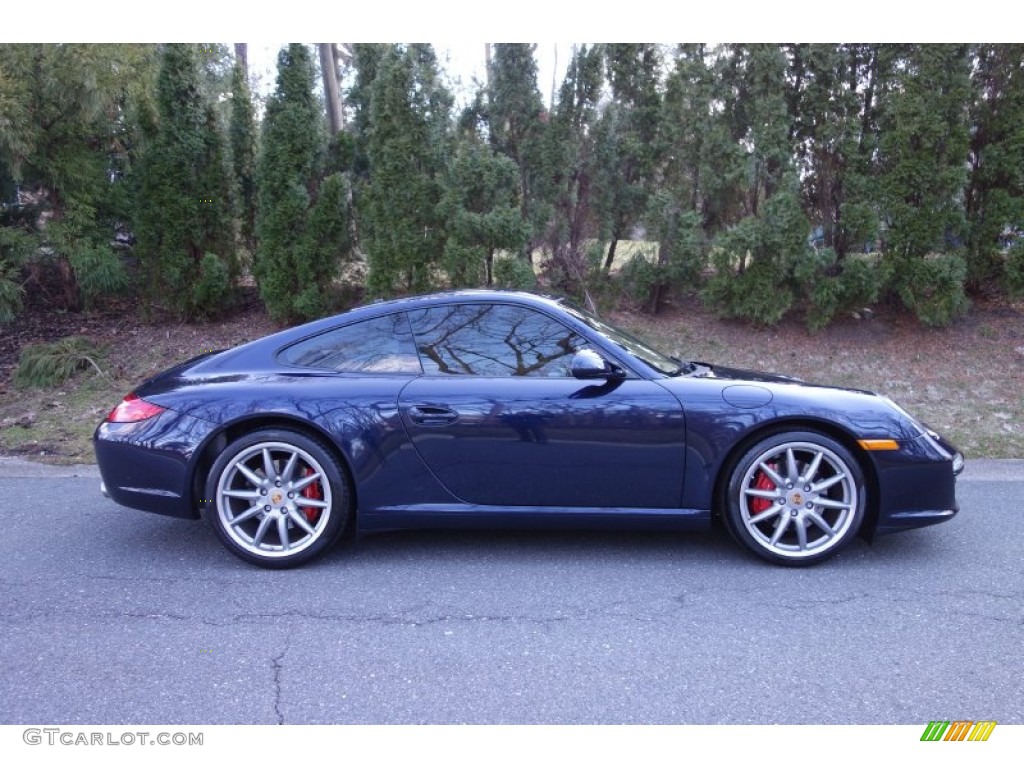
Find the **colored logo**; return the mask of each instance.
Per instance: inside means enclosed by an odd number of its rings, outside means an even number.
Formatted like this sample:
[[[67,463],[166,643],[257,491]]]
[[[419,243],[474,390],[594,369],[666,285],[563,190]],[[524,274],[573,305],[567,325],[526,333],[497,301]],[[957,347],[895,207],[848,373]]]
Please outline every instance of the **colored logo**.
[[[994,721],[930,721],[921,737],[920,741],[987,741],[998,722]]]

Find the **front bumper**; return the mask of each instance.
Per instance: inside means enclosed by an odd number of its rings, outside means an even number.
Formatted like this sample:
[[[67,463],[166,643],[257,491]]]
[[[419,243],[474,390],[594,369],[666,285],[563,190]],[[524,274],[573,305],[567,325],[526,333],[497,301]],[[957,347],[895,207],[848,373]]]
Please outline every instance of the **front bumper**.
[[[953,518],[960,510],[956,495],[956,478],[964,469],[963,456],[957,449],[934,432],[930,431],[913,440],[901,441],[900,451],[872,453],[878,481],[878,514],[875,534],[882,534],[941,523]]]

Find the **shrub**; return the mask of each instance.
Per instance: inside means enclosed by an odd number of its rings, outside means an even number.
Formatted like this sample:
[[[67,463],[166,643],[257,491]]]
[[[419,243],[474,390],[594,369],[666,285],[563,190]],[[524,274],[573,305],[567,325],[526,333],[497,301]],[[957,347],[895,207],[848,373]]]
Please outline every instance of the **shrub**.
[[[728,268],[732,261],[732,254],[725,251],[718,251],[711,260],[715,266],[715,273],[702,293],[706,303],[716,308],[719,313],[727,317],[736,317],[746,319],[761,325],[776,325],[792,306],[794,298],[793,292],[776,264],[768,261],[755,261],[740,272],[733,272]]]
[[[743,318],[762,325],[776,325],[794,303],[794,267],[815,256],[808,254],[807,234],[809,225],[801,210],[798,196],[793,191],[778,192],[766,200],[758,216],[746,218],[719,236],[712,257],[714,272],[702,294],[705,303],[724,316]],[[810,272],[818,268],[812,263]]]
[[[515,257],[496,257],[493,264],[494,282],[496,287],[520,290],[531,290],[537,287],[537,278],[532,266],[526,260]]]
[[[69,261],[74,271],[81,297],[86,308],[93,308],[98,301],[104,297],[124,292],[129,284],[128,276],[119,257],[109,246],[93,243],[83,242],[72,250],[68,255]]]
[[[641,251],[633,255],[622,267],[620,275],[624,290],[631,298],[638,302],[646,302],[649,298],[652,290],[664,279],[663,272],[652,258],[652,254]]]
[[[0,227],[0,323],[10,322],[22,309],[23,290],[18,281],[20,267],[36,245],[36,239],[24,230],[14,227]]]
[[[1024,238],[1019,238],[1007,252],[1004,277],[1004,284],[1007,291],[1013,297],[1024,296]]]
[[[942,254],[918,259],[904,259],[899,266],[899,281],[898,292],[905,306],[913,312],[923,324],[931,326],[946,326],[965,313],[970,306],[964,290],[967,268],[966,262],[960,255]]]
[[[0,323],[10,322],[21,310],[23,290],[21,286],[17,281],[17,271],[13,265],[0,261]]]
[[[838,313],[857,310],[877,303],[882,289],[887,281],[887,273],[883,261],[853,255],[838,263],[833,249],[826,248],[818,251],[808,250],[804,257],[798,260],[794,268],[794,278],[806,297],[807,304],[806,323],[809,330],[817,331],[828,325]]]
[[[228,265],[215,254],[206,253],[200,263],[199,276],[192,287],[192,310],[190,314],[195,317],[212,317],[219,314],[230,291],[230,277]]]
[[[18,388],[55,386],[71,378],[74,374],[91,366],[101,373],[96,361],[99,355],[99,350],[89,339],[78,336],[63,338],[53,343],[42,343],[23,347],[13,379],[14,383]]]

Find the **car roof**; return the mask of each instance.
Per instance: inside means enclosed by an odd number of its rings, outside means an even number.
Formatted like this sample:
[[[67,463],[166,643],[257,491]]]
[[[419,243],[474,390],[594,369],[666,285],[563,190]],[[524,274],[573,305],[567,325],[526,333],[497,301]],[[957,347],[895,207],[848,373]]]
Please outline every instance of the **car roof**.
[[[234,348],[199,363],[194,370],[210,371],[228,369],[269,359],[282,347],[340,326],[392,313],[467,302],[500,303],[511,303],[542,309],[564,311],[564,299],[526,291],[493,289],[460,289],[375,301],[359,306],[338,314],[328,316],[265,336]]]

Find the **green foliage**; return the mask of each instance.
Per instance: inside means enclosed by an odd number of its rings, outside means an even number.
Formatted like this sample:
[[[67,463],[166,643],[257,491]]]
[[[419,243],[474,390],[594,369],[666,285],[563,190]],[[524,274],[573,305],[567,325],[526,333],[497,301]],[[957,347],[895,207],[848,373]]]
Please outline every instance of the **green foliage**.
[[[797,194],[783,190],[765,201],[761,215],[747,218],[717,238],[712,253],[713,273],[703,293],[705,303],[724,316],[744,318],[761,325],[776,325],[794,303],[793,272],[796,265],[806,257],[808,224],[800,208]]]
[[[29,44],[0,46],[0,186],[17,185],[21,198],[8,197],[3,201],[17,204],[10,211],[45,249],[39,256],[59,268],[54,272],[62,284],[52,298],[55,305],[77,309],[81,299],[93,304],[109,287],[115,290],[124,284],[118,262],[102,250],[127,216],[123,177],[128,167],[136,131],[130,120],[133,104],[149,88],[153,46],[123,45]],[[83,272],[97,264],[104,273],[94,277]]]
[[[605,47],[606,64],[613,101],[605,107],[595,128],[594,209],[601,222],[602,236],[614,241],[627,237],[644,212],[657,179],[654,173],[662,145],[657,139],[661,109],[661,97],[657,86],[661,61],[657,46],[652,44],[610,44]],[[610,270],[613,252],[610,248],[603,270]]]
[[[439,211],[445,218],[448,237],[444,247],[443,264],[452,287],[476,286],[485,283],[489,285],[493,282],[492,264],[495,252],[520,253],[527,241],[528,229],[520,214],[518,202],[517,168],[513,161],[472,138],[460,140],[449,165]]]
[[[659,249],[625,267],[624,282],[654,312],[669,291],[703,286],[706,300],[721,313],[770,324],[791,309],[803,310],[812,329],[891,290],[928,323],[947,323],[967,306],[953,255],[966,258],[968,289],[1021,291],[1020,251],[1006,252],[1005,234],[1024,223],[1024,45],[752,44],[658,46],[621,43],[576,48],[550,111],[539,94],[533,45],[495,44],[486,82],[457,124],[433,51],[426,45],[357,44],[352,47],[351,128],[327,141],[310,50],[297,44],[282,51],[276,92],[268,101],[257,160],[253,100],[225,45],[0,45],[0,319],[13,317],[22,299],[23,263],[8,232],[24,232],[34,268],[45,269],[54,307],[94,306],[129,283],[121,253],[110,247],[113,231],[128,228],[136,235],[142,301],[194,318],[220,309],[242,269],[235,248],[250,255],[261,294],[275,320],[286,323],[319,315],[332,305],[339,261],[351,254],[355,232],[368,258],[370,294],[534,279],[531,268],[498,263],[513,252],[525,262],[544,249],[548,287],[588,299],[619,287],[603,275],[622,240],[642,229]],[[823,248],[808,250],[807,235],[820,228]],[[879,241],[885,260],[860,258]]]
[[[356,179],[364,179],[368,176],[370,164],[368,149],[371,120],[371,104],[373,84],[377,77],[382,62],[393,46],[387,44],[368,43],[352,45],[353,57],[354,81],[346,96],[346,101],[352,109],[352,117],[351,128],[354,139],[351,169]]]
[[[308,226],[303,239],[296,264],[298,283],[303,288],[296,301],[296,312],[300,317],[311,318],[320,316],[327,310],[329,302],[328,291],[330,283],[337,272],[339,264],[349,259],[351,251],[349,210],[348,199],[349,187],[346,177],[339,173],[333,173],[320,183],[317,200],[310,212]]]
[[[931,326],[946,326],[967,312],[969,305],[964,289],[967,272],[966,262],[960,255],[939,254],[920,259],[905,258],[901,264],[895,265],[895,286],[905,306],[913,312],[923,324]]]
[[[34,236],[20,227],[10,226],[0,226],[0,323],[10,322],[22,309],[24,291],[19,282],[21,267],[36,247],[37,241]]]
[[[656,254],[636,254],[624,267],[622,277],[625,289],[635,300],[645,302],[649,310],[655,312],[667,291],[688,292],[698,290],[702,285],[707,264],[707,245],[700,223],[700,217],[695,211],[684,210],[668,192],[660,191],[653,195],[646,213],[649,234],[658,244]]]
[[[393,46],[381,60],[371,88],[368,153],[371,177],[363,189],[360,211],[369,267],[367,290],[375,296],[400,291],[425,291],[433,286],[437,267],[442,260],[446,241],[446,223],[442,203],[445,187],[445,172],[450,143],[449,116],[452,98],[440,81],[436,60],[430,45]]]
[[[518,197],[521,216],[527,227],[528,239],[520,255],[527,260],[541,238],[550,215],[553,193],[546,155],[546,127],[543,104],[537,83],[537,67],[534,55],[535,44],[499,43],[494,46],[490,67],[484,111],[491,145],[497,152],[511,159],[517,165],[519,193]]]
[[[124,293],[129,288],[129,278],[120,257],[106,244],[83,242],[68,255],[70,264],[76,276],[83,302],[86,308],[94,308],[103,297]]]
[[[551,280],[560,291],[589,301],[587,243],[597,234],[591,229],[592,183],[595,167],[595,127],[598,116],[603,83],[603,53],[600,47],[581,46],[570,62],[558,96],[558,101],[544,138],[545,145],[544,170],[550,181],[550,198],[553,204],[551,218],[548,223],[545,241],[551,256],[545,267]]]
[[[806,323],[809,330],[817,331],[828,325],[838,313],[856,311],[876,304],[888,281],[888,262],[872,257],[852,255],[841,261],[837,260],[837,254],[829,247],[819,250],[807,249],[794,266],[794,277],[796,288],[804,294],[807,304]]]
[[[193,283],[191,305],[197,308],[196,314],[206,317],[212,317],[220,314],[223,309],[225,298],[229,295],[231,284],[231,279],[228,268],[223,259],[212,253],[206,253],[200,263],[198,279]]]
[[[265,306],[275,321],[289,323],[321,316],[329,304],[327,296],[341,260],[350,254],[348,186],[340,172],[321,179],[327,143],[321,106],[314,92],[315,74],[309,47],[295,43],[279,52],[277,86],[267,103],[257,176],[259,184],[257,226],[259,244],[253,268]]]
[[[1000,276],[1002,264],[1000,240],[1006,226],[1024,223],[1024,44],[986,44],[975,47],[971,79],[970,121],[971,125],[969,158],[970,174],[966,190],[965,210],[968,222],[967,254],[969,282],[977,287],[995,282]]]
[[[794,298],[792,289],[784,282],[784,275],[777,265],[764,261],[755,261],[741,272],[731,272],[736,242],[744,238],[735,230],[731,230],[722,243],[722,250],[713,252],[712,260],[716,273],[703,292],[705,302],[725,317],[739,317],[760,325],[776,325],[792,306]]]
[[[860,251],[864,243],[876,233],[878,212],[872,204],[875,191],[872,181],[871,153],[876,142],[872,114],[880,67],[884,65],[885,52],[880,45],[840,44],[795,44],[787,47],[788,73],[785,92],[793,125],[796,164],[802,169],[801,186],[805,209],[811,221],[822,227],[824,246],[834,249],[840,262],[851,252]]]
[[[745,150],[734,137],[737,130],[730,123],[730,116],[722,108],[726,83],[722,76],[720,60],[712,62],[704,45],[679,45],[675,58],[675,66],[666,79],[659,131],[662,186],[687,208],[700,213],[705,235],[710,238],[742,216],[743,187],[747,173]]]
[[[639,252],[634,254],[623,266],[620,273],[620,278],[624,292],[636,302],[648,302],[653,291],[667,284],[663,271],[656,260],[656,253]]]
[[[969,93],[969,52],[967,46],[949,45],[910,45],[903,48],[892,88],[884,96],[880,150],[881,166],[881,201],[889,223],[886,251],[894,256],[920,259],[934,250],[946,248],[946,240],[959,237],[964,230],[964,213],[957,199],[965,187],[968,150],[968,131],[965,107]]]
[[[236,214],[239,220],[239,233],[241,242],[251,256],[255,251],[256,235],[256,162],[255,157],[256,135],[255,117],[252,97],[241,63],[236,63],[232,71],[231,96],[231,111],[229,129],[232,171],[235,188]]]
[[[29,345],[22,348],[18,365],[14,372],[13,381],[18,388],[41,387],[51,387],[66,381],[80,371],[92,366],[98,368],[99,349],[87,338],[79,336],[71,336],[54,342]]]
[[[18,272],[13,265],[0,261],[0,323],[7,323],[14,319],[21,311],[23,304],[23,290],[18,281]]]
[[[212,105],[204,102],[196,46],[173,44],[164,48],[157,93],[158,118],[148,147],[139,164],[135,229],[143,281],[142,293],[147,307],[162,306],[185,318],[206,317],[218,310],[227,295],[211,296],[215,283],[202,263],[209,253],[221,258],[228,275],[237,275],[231,214],[233,205],[222,137]],[[202,290],[196,289],[199,281],[206,281]]]
[[[808,301],[806,321],[808,328],[813,331],[817,331],[829,324],[843,301],[843,291],[839,278],[835,275],[837,255],[833,249],[825,248],[818,250],[807,248],[795,262],[793,275],[797,285],[803,289]]]
[[[1018,238],[1006,253],[1006,257],[1004,279],[1005,289],[1011,296],[1018,297],[1024,296],[1024,238]]]
[[[523,290],[534,290],[537,286],[537,278],[533,268],[526,260],[516,257],[500,257],[494,259],[494,286],[501,288]]]

